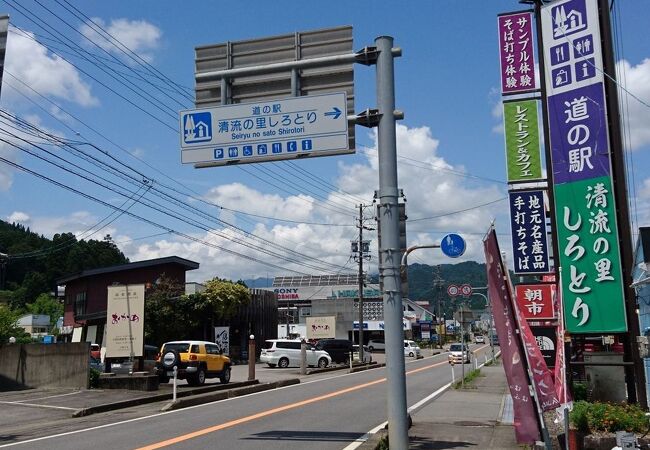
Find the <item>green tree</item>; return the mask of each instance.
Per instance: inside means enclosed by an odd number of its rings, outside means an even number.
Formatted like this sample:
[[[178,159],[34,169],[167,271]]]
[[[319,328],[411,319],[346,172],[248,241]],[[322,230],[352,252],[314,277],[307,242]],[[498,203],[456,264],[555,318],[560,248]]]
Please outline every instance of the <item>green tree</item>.
[[[183,296],[184,286],[162,273],[156,284],[145,292],[145,322],[144,326],[146,343],[159,346],[166,341],[192,338],[197,335],[198,323],[198,316],[194,306],[196,302],[195,296]]]
[[[36,314],[49,315],[51,327],[55,325],[59,317],[63,316],[64,308],[62,303],[47,293],[40,294],[33,303],[28,303],[26,306],[27,311],[32,314]]]
[[[248,304],[251,298],[250,292],[246,287],[244,283],[234,282],[217,278],[214,278],[206,283],[206,288],[200,295],[200,302],[196,308],[210,317],[218,317],[226,320],[232,317],[241,305]]]
[[[10,337],[15,337],[17,343],[26,342],[30,342],[31,340],[29,335],[22,328],[17,326],[17,321],[19,314],[13,311],[4,305],[0,305],[0,346],[8,343]]]

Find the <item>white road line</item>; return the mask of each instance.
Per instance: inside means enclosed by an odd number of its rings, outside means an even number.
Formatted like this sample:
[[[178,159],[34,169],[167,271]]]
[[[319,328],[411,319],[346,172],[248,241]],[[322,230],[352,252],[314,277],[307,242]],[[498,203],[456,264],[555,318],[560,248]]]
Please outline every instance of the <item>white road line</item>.
[[[452,386],[453,383],[448,383],[410,407],[407,409],[408,413],[412,413],[428,402],[434,399]],[[351,443],[342,450],[354,450],[360,446],[369,439],[372,435],[376,433],[387,425],[386,421],[374,428]],[[471,353],[476,353],[486,347],[487,345],[478,349]],[[481,368],[486,365],[484,363],[477,368]],[[500,352],[499,350],[495,356],[499,356]],[[444,352],[444,354],[449,352]]]
[[[61,433],[2,445],[0,445],[0,448],[4,448],[14,446],[46,440],[105,428],[139,421],[158,417],[170,414],[181,413],[193,409],[207,406],[219,402],[226,402],[253,396],[265,394],[299,386],[341,377],[367,373],[367,371],[359,371],[361,372],[348,373],[330,377],[313,380],[306,382],[282,387],[270,390],[254,393],[239,397],[235,397],[217,401],[164,412],[154,414],[102,425]],[[429,356],[419,360],[415,360],[411,362],[418,362],[427,359],[434,358],[443,354]],[[385,423],[371,430],[375,433],[387,423]]]
[[[75,411],[78,409],[74,408],[59,406],[48,405],[36,404],[20,402],[14,402],[0,401],[0,404],[14,405],[21,406],[33,407],[44,408],[57,409]]]
[[[83,391],[75,391],[69,393],[54,395],[44,397],[28,399],[24,400],[19,400],[14,403],[16,403],[29,402],[42,400],[47,399],[60,397],[78,394],[82,392]]]

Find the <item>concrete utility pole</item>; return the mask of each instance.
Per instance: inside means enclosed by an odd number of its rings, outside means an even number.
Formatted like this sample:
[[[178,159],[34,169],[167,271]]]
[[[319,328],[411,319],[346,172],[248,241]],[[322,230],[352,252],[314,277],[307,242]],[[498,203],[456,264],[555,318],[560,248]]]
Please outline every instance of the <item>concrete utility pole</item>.
[[[363,240],[363,229],[372,230],[374,229],[364,225],[363,211],[364,205],[359,203],[359,215],[357,227],[359,230],[358,240],[356,244],[356,250],[353,242],[352,249],[353,253],[355,253],[354,257],[358,264],[358,301],[359,313],[358,317],[359,327],[358,337],[359,351],[359,356],[360,362],[364,362],[364,351],[363,347],[364,341],[364,335],[363,324],[364,320],[363,311],[364,291],[365,282],[363,268],[363,263],[364,259],[370,259],[369,248],[368,249]]]
[[[380,246],[380,263],[379,270],[384,286],[383,296],[385,331],[388,401],[388,423],[390,446],[392,450],[407,450],[409,446],[406,392],[405,365],[403,353],[403,317],[399,253],[400,249],[399,236],[399,219],[396,138],[396,118],[395,111],[393,37],[380,35],[375,41],[378,53],[376,65],[377,81],[377,105],[379,112],[378,137],[379,188],[380,213],[378,218],[382,232]]]

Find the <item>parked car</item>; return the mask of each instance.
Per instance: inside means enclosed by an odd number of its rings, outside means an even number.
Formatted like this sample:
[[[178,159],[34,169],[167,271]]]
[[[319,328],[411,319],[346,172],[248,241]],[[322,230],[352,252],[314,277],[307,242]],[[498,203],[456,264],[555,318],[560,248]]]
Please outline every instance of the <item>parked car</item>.
[[[99,344],[91,344],[90,347],[90,355],[94,358],[100,360],[101,360],[101,349]]]
[[[104,363],[101,362],[101,360],[90,355],[89,358],[89,367],[103,373],[104,371]]]
[[[373,351],[377,350],[385,351],[385,343],[384,339],[370,339],[368,343],[368,348],[371,352],[375,352]]]
[[[270,367],[278,367],[282,368],[291,367],[299,367],[301,359],[301,341],[297,340],[278,339],[266,340],[261,352],[260,361],[267,364]],[[332,359],[326,351],[318,350],[314,347],[308,346],[306,356],[308,366],[315,366],[324,368],[331,364]]]
[[[480,344],[478,343],[485,344],[486,342],[486,340],[484,336],[482,335],[475,335],[474,339],[475,343]]]
[[[111,372],[117,375],[124,374],[130,374],[136,371],[141,371],[154,374],[159,352],[157,347],[152,345],[144,345],[142,358],[142,363],[140,364],[139,359],[132,362],[127,357],[120,360],[111,359],[111,363],[110,366]]]
[[[367,346],[363,346],[364,351],[363,356],[363,363],[368,364],[369,364],[373,362],[372,355]],[[359,353],[359,345],[354,343],[353,348],[353,361],[356,362],[360,362]]]
[[[327,351],[334,363],[349,363],[350,354],[353,350],[353,344],[351,341],[342,339],[321,339],[314,348],[317,350]]]
[[[205,383],[206,378],[219,378],[224,385],[230,381],[231,373],[231,362],[229,357],[222,354],[219,347],[216,343],[203,341],[188,341],[167,342],[161,347],[159,357],[156,363],[156,372],[162,383],[166,383],[173,375],[173,367],[177,366],[177,378],[187,380],[189,385],[201,385]]]
[[[471,352],[466,344],[456,343],[452,343],[450,347],[450,352],[448,358],[450,362],[459,363],[471,363]]]
[[[421,356],[421,352],[420,348],[414,341],[410,340],[404,340],[404,356],[413,357],[419,357]]]

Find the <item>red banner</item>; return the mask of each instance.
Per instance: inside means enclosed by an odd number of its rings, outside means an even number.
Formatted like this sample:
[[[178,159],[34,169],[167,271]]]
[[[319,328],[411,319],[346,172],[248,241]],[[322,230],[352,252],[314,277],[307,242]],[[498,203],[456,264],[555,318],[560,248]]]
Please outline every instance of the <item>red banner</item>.
[[[555,316],[553,305],[553,297],[554,285],[550,284],[528,284],[526,285],[517,285],[515,288],[517,306],[524,318],[530,320],[538,320],[553,319]]]
[[[555,387],[551,373],[544,359],[536,339],[531,330],[520,309],[516,308],[517,317],[521,336],[524,343],[528,359],[529,367],[532,373],[533,380],[540,406],[543,412],[555,409],[559,407],[560,403],[555,391]]]
[[[521,352],[516,337],[516,322],[510,297],[510,290],[505,281],[505,271],[503,267],[495,231],[492,229],[484,241],[484,248],[486,259],[489,297],[492,305],[494,322],[502,355],[504,369],[513,401],[515,434],[518,444],[534,444],[540,437],[534,402],[529,393],[528,379],[524,365],[525,357]]]

